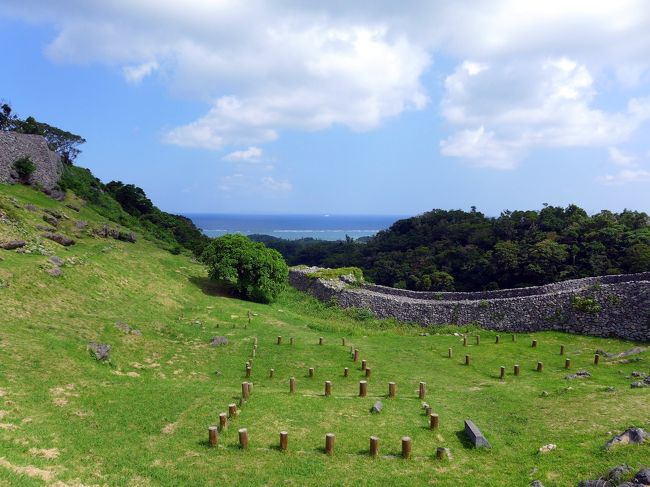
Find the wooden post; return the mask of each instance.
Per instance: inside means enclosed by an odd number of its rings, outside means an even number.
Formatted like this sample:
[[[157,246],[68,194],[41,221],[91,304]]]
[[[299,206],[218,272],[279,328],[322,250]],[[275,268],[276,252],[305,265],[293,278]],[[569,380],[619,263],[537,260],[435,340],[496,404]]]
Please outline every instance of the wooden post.
[[[430,420],[430,429],[437,429],[439,425],[439,415],[435,413],[431,413],[429,416]]]
[[[219,426],[222,431],[226,430],[227,428],[227,413],[224,412],[219,414]]]
[[[443,447],[438,447],[436,450],[436,458],[440,460],[444,459],[446,451],[444,450],[447,450]]]
[[[511,335],[512,339],[512,342],[515,342],[516,340],[516,335],[514,334]]]
[[[209,439],[208,439],[210,448],[211,447],[215,447],[218,443],[219,435],[217,426],[211,426],[208,428],[209,432]]]
[[[480,345],[480,335],[476,335],[476,345]]]
[[[251,312],[249,309],[247,313],[248,321],[249,326],[251,323]]]
[[[287,451],[288,447],[288,432],[286,431],[281,431],[280,434],[280,441],[279,446],[281,451]]]
[[[565,351],[565,349],[564,345],[561,345],[560,348],[560,354],[561,356],[564,355]]]
[[[402,446],[402,457],[406,459],[410,458],[411,454],[412,442],[410,437],[406,436],[405,436],[401,438]]]
[[[252,351],[252,356],[253,358],[256,357],[256,351],[254,348]]]
[[[273,378],[274,374],[274,369],[272,369],[274,368],[270,369],[269,374],[269,378]]]
[[[324,341],[324,337],[320,337],[319,340],[319,345],[323,345]]]
[[[359,382],[359,397],[366,397],[367,395],[367,381],[363,380]]]
[[[496,335],[495,340],[495,344],[499,344],[500,340],[500,336],[498,335]]]
[[[366,367],[365,372],[365,376],[368,378],[372,377],[371,376],[371,370],[373,370],[369,367]]]
[[[329,455],[333,453],[335,438],[335,434],[331,433],[327,433],[325,439],[325,453]]]
[[[296,381],[295,377],[291,377],[289,381],[289,385],[290,393],[295,393],[296,389]]]
[[[452,348],[449,348],[448,351],[448,358],[452,358],[453,356],[453,352]]]
[[[252,368],[249,366],[247,366],[246,369],[246,374],[245,374],[247,378],[250,378],[251,376]]]
[[[427,406],[425,412],[425,416],[428,417],[432,414],[433,411],[431,406]]]
[[[256,336],[254,339],[254,345],[257,346],[258,344],[258,339]]]
[[[463,336],[463,346],[467,346],[467,336]]]
[[[349,368],[347,367],[344,368],[344,374],[343,372],[344,377],[348,377],[349,373]]]
[[[503,380],[505,376],[505,366],[501,366],[500,369],[500,379]]]
[[[570,358],[566,358],[565,361],[565,369],[570,369],[571,367],[571,360]]]
[[[379,438],[375,436],[371,436],[370,439],[370,456],[372,457],[376,457],[378,456],[379,448]]]
[[[281,345],[282,339],[282,337],[281,336],[277,336],[277,345]]]
[[[520,372],[520,366],[517,364],[515,364],[514,367],[514,374],[515,376],[519,376]]]
[[[346,340],[343,336],[342,341],[342,346],[345,346],[346,344]]]
[[[243,449],[247,449],[248,447],[248,432],[246,428],[242,428],[238,430],[240,447]]]
[[[424,382],[420,382],[419,385],[419,399],[423,400],[424,398],[425,400],[426,390],[426,383]]]
[[[293,346],[294,344],[294,339],[292,336],[290,339],[290,345]]]
[[[332,385],[331,381],[325,381],[325,387],[324,392],[325,396],[329,396],[331,395],[331,391]]]
[[[235,419],[237,416],[237,408],[236,404],[232,403],[228,405],[228,415],[231,419]]]
[[[469,355],[465,355],[465,365],[468,366],[470,365],[470,357]]]
[[[367,365],[367,361],[366,360],[362,360],[361,363],[361,370],[364,371],[365,371]]]
[[[599,354],[595,354],[594,359],[594,365],[598,365],[599,364],[600,356]]]
[[[396,397],[396,383],[394,382],[389,382],[388,387],[388,394],[390,398],[392,398]]]
[[[537,365],[537,372],[542,372],[543,370],[543,364],[542,362],[538,362]]]
[[[241,387],[241,394],[244,399],[249,399],[249,394],[248,383],[246,382],[242,382]]]
[[[314,375],[314,369],[313,367],[308,369],[308,373],[309,377],[313,377]]]
[[[353,356],[353,361],[356,362],[358,361],[359,355],[359,351],[358,349],[354,349]]]
[[[536,348],[537,346],[537,340],[533,340],[532,343],[532,348]]]

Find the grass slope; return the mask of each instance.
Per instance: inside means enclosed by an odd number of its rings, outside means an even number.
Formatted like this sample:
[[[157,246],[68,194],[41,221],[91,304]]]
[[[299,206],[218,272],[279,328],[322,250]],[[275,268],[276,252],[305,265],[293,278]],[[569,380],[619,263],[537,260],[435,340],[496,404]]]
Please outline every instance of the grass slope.
[[[39,214],[7,206],[12,199],[69,214],[63,228],[71,234],[76,218],[100,226],[104,218],[85,208],[79,215],[29,188],[0,186],[0,203],[19,223],[0,223],[1,240],[19,236],[30,241],[31,254],[0,251],[0,457],[0,485],[40,486],[315,485],[440,485],[524,486],[539,478],[548,486],[576,485],[579,480],[598,477],[616,464],[627,463],[635,467],[650,463],[650,445],[625,446],[606,453],[603,443],[632,424],[650,429],[650,389],[629,389],[631,371],[648,371],[649,352],[639,355],[639,362],[593,364],[593,350],[623,351],[634,345],[627,342],[551,333],[520,334],[515,343],[505,334],[496,346],[493,332],[481,331],[481,345],[471,337],[467,349],[449,328],[431,336],[419,336],[420,330],[369,318],[366,313],[336,310],[289,289],[270,307],[221,296],[207,281],[204,269],[185,256],[173,256],[146,240],[131,244],[79,234],[77,244],[67,249],[49,241],[37,242]],[[253,395],[213,450],[207,447],[207,426],[218,423],[218,414],[238,399],[255,336],[259,346],[253,362]],[[340,340],[345,336],[372,368],[368,398],[356,397],[362,373]],[[493,445],[491,450],[469,449],[461,432],[465,418],[472,418]],[[427,400],[440,416],[440,430],[430,432],[417,395],[418,382],[427,382]],[[591,379],[567,381],[559,346],[563,343],[575,370],[584,368],[594,374]],[[110,364],[97,362],[85,348],[90,340],[113,345]],[[51,252],[66,260],[61,278],[48,275],[49,256]],[[413,437],[413,459],[406,461],[399,458],[401,436]],[[331,458],[322,453],[325,432],[336,433],[335,453]],[[251,440],[248,452],[238,449],[237,431],[247,426]],[[380,459],[367,456],[369,435],[380,436]],[[434,455],[437,445],[452,448],[452,461],[436,461]],[[276,450],[280,430],[289,430],[289,453]],[[120,320],[142,331],[142,335],[125,334],[114,325]],[[211,348],[209,342],[214,335],[225,335],[231,343],[225,347]],[[388,381],[397,381],[398,398],[386,399]],[[376,400],[382,400],[385,408],[379,416],[367,412]],[[557,443],[557,450],[540,456],[536,450],[547,443]],[[288,395],[288,377],[298,378],[297,394]],[[333,381],[333,396],[323,397],[323,381]],[[508,367],[505,381],[497,379],[500,365]],[[521,377],[511,375],[514,363],[521,364]],[[539,359],[545,363],[544,373],[533,371]],[[472,366],[462,365],[466,352],[472,356]],[[309,366],[316,369],[314,378],[306,377]],[[342,377],[343,367],[350,367],[350,377]],[[532,338],[539,340],[538,349],[530,348]],[[447,348],[454,348],[454,359],[447,358]],[[284,336],[283,345],[275,345],[277,335]],[[268,369],[275,368],[275,378],[268,378]],[[249,327],[245,315],[255,313]]]

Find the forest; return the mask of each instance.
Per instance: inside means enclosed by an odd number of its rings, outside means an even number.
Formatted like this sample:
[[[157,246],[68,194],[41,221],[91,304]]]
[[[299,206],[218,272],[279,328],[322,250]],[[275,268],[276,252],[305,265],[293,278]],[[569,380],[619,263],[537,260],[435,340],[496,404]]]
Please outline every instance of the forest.
[[[400,288],[427,291],[467,291],[500,289],[536,285],[590,276],[650,271],[650,218],[646,213],[627,210],[617,213],[605,210],[592,215],[574,204],[565,207],[545,205],[540,211],[504,211],[497,217],[488,217],[474,208],[470,211],[436,209],[417,216],[398,221],[372,238],[357,241],[350,239],[335,242],[306,239],[292,241],[257,235],[251,237],[279,251],[290,265],[302,264],[329,267],[355,266],[362,269],[366,278],[374,283]]]

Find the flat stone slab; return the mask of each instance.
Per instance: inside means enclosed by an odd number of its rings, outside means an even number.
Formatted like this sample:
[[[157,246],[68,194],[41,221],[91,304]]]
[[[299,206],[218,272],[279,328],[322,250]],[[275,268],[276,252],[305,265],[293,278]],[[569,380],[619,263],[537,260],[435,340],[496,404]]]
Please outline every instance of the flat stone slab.
[[[464,423],[465,428],[465,432],[471,441],[473,445],[477,448],[490,448],[490,444],[475,424],[470,420],[465,420]]]

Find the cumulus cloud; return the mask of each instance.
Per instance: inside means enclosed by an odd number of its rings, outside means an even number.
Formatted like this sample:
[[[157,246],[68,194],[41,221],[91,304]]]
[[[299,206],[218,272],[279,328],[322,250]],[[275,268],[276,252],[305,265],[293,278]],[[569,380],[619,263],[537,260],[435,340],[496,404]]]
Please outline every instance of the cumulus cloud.
[[[611,163],[619,168],[614,174],[609,174],[596,178],[598,182],[608,185],[622,185],[630,183],[642,182],[646,182],[650,181],[650,171],[646,170],[642,165],[641,158],[635,155],[626,153],[615,147],[609,147],[609,159]]]
[[[293,188],[292,184],[287,180],[278,180],[270,176],[268,176],[261,179],[263,187],[269,190],[276,192],[290,192]]]
[[[251,146],[244,150],[235,151],[228,154],[223,157],[223,160],[237,162],[244,162],[255,163],[260,162],[262,157],[263,151],[260,147]]]
[[[426,108],[430,96],[422,81],[429,68],[444,69],[434,62],[437,56],[458,64],[452,73],[435,73],[445,79],[440,110],[449,132],[440,145],[441,153],[488,167],[511,168],[537,147],[615,146],[631,137],[648,117],[650,102],[641,96],[650,81],[650,5],[644,0],[546,0],[538,3],[515,0],[459,0],[451,2],[373,0],[314,2],[292,0],[277,2],[222,0],[149,0],[86,2],[79,0],[3,0],[3,14],[54,25],[57,33],[45,51],[56,62],[103,63],[121,70],[127,82],[136,83],[164,71],[164,79],[174,94],[206,102],[206,114],[164,133],[165,143],[210,149],[259,144],[275,140],[286,130],[316,131],[339,125],[355,130],[369,130],[409,110]],[[620,106],[603,108],[598,100],[599,90],[616,89]],[[636,89],[637,101],[624,90]]]

